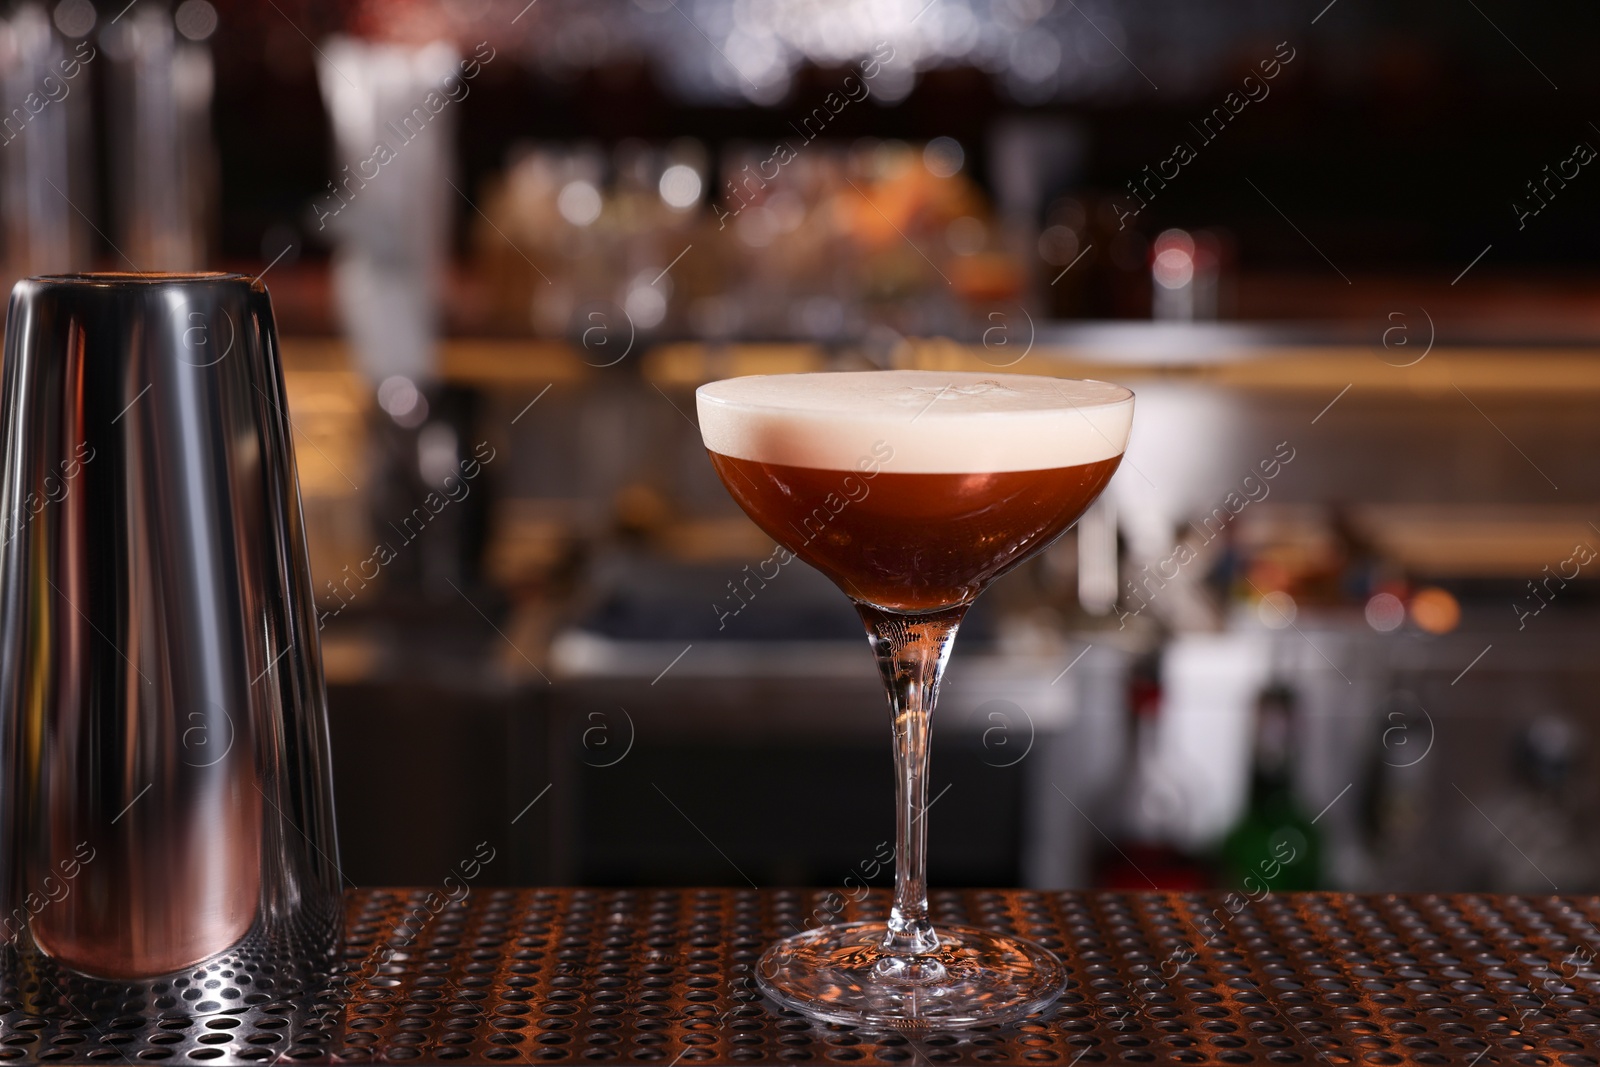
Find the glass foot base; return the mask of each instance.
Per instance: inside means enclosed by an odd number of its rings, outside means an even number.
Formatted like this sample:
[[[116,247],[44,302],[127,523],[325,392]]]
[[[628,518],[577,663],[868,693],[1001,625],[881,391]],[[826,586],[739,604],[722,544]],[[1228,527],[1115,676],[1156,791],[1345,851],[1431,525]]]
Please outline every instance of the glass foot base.
[[[1009,1022],[1046,1008],[1062,992],[1066,977],[1065,967],[1049,950],[1026,940],[959,925],[938,927],[939,949],[926,955],[902,956],[888,954],[881,947],[888,929],[882,921],[845,923],[818,928],[777,942],[761,957],[757,978],[762,991],[781,1006],[827,1022],[903,1030],[951,1030]]]

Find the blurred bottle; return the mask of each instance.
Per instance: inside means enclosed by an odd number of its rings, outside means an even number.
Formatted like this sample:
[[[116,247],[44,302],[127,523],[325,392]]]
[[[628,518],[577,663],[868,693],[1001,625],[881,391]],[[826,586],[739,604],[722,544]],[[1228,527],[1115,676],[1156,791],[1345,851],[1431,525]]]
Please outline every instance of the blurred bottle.
[[[1413,693],[1395,688],[1380,703],[1378,723],[1369,740],[1356,810],[1357,824],[1364,849],[1352,887],[1371,890],[1409,891],[1437,885],[1438,858],[1430,853],[1440,835],[1430,827],[1430,764],[1427,760],[1434,743],[1434,723]],[[1367,621],[1389,626],[1393,621],[1369,608]]]
[[[1129,715],[1132,740],[1125,772],[1126,785],[1120,800],[1115,842],[1098,864],[1096,886],[1102,889],[1183,891],[1206,888],[1212,883],[1205,866],[1173,844],[1170,835],[1187,802],[1162,757],[1160,732],[1162,700],[1158,655],[1152,655],[1134,666],[1130,674]]]
[[[1226,885],[1255,893],[1263,886],[1273,891],[1296,891],[1316,889],[1320,883],[1322,852],[1319,831],[1305,814],[1295,794],[1292,770],[1296,731],[1296,706],[1293,691],[1276,681],[1264,688],[1257,700],[1250,791],[1245,811],[1223,840],[1218,857],[1221,877]]]

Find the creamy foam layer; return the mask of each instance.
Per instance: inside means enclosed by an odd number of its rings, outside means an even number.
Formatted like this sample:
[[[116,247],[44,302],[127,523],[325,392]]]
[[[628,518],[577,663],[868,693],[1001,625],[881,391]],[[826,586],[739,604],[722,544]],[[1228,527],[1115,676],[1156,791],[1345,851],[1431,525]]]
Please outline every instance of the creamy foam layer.
[[[1134,399],[1130,390],[1104,382],[1020,375],[925,371],[867,371],[748,376],[710,383],[697,389],[697,407],[704,444],[711,451],[742,460],[824,469],[854,470],[862,459],[882,459],[884,444],[893,450],[892,459],[881,463],[882,470],[899,473],[977,473],[1051,469],[1107,460],[1123,453],[1131,427]]]

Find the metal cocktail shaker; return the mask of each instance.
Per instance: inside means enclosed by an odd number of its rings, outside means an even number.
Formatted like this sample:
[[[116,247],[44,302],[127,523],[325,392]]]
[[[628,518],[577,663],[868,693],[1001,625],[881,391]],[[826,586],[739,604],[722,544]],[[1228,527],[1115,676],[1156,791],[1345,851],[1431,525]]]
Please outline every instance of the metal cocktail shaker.
[[[211,986],[202,976],[223,974],[219,992],[186,993],[188,1010],[226,1010],[303,988],[331,963],[342,924],[325,699],[292,441],[270,302],[261,282],[238,274],[68,274],[20,281],[10,297],[0,398],[0,882],[0,936],[10,977],[44,975],[63,997],[100,979],[128,982],[189,973],[161,989]],[[28,982],[47,1001],[52,989]]]

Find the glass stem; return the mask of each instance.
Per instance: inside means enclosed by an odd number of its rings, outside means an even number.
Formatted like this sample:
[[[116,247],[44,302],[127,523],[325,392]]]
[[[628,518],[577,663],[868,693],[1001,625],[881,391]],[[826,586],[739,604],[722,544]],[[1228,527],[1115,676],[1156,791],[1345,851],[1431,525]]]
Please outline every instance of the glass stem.
[[[897,840],[894,899],[883,949],[896,955],[915,956],[935,952],[939,943],[928,916],[926,857],[930,721],[940,681],[966,606],[922,614],[903,614],[857,604],[886,689],[893,718],[897,806]]]

